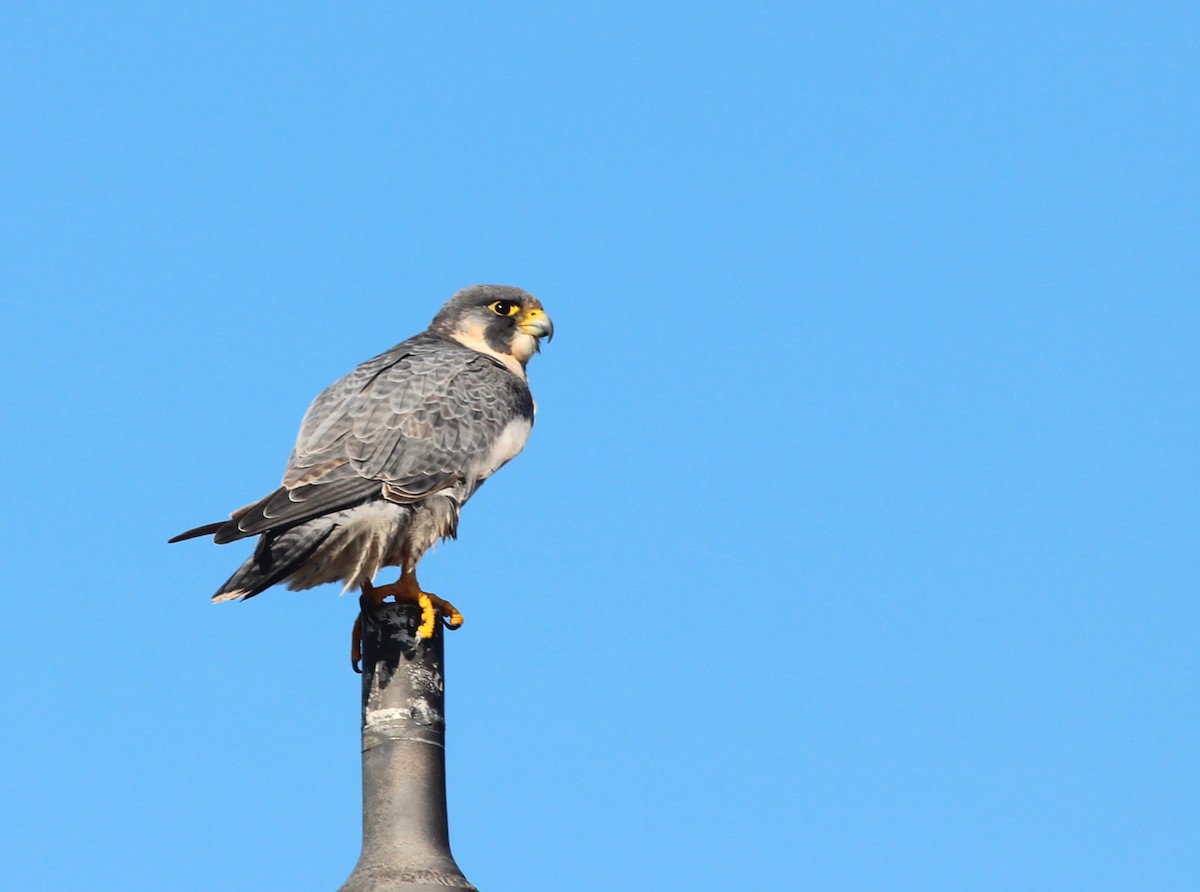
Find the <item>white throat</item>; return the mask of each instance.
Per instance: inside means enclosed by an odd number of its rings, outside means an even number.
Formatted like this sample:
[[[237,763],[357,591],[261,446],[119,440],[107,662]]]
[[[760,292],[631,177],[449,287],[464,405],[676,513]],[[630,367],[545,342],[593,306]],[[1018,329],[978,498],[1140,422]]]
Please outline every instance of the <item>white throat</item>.
[[[537,350],[537,340],[533,336],[522,333],[518,333],[513,340],[513,353],[502,353],[490,346],[484,336],[482,326],[477,323],[467,323],[457,328],[449,334],[450,338],[470,349],[495,358],[522,380],[527,380],[525,364]]]

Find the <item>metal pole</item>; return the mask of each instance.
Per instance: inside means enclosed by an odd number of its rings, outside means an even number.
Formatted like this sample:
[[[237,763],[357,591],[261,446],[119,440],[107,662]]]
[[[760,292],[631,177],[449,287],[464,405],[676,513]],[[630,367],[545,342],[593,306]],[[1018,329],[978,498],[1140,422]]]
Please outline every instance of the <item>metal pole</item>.
[[[363,845],[358,864],[338,892],[397,892],[431,888],[476,890],[460,871],[450,851],[445,788],[443,632],[439,622],[431,639],[420,640],[415,633],[422,619],[418,605],[386,603],[377,607],[371,598],[362,599],[363,648],[362,711]]]

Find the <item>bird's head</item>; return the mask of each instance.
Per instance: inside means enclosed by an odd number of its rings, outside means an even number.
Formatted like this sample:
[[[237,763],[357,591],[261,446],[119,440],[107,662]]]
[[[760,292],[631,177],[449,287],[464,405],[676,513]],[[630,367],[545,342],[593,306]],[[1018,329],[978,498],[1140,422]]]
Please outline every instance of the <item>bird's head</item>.
[[[446,303],[433,320],[430,330],[470,348],[497,358],[522,378],[526,362],[539,350],[541,338],[552,339],[553,323],[536,297],[516,287],[497,285],[474,285],[459,291]]]

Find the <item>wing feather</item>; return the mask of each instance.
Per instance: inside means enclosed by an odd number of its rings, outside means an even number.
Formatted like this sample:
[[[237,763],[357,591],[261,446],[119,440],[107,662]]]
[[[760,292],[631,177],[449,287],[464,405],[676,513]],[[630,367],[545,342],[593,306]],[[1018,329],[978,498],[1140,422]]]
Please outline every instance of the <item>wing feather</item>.
[[[324,484],[346,479],[371,482],[377,493],[382,484],[388,484],[387,497],[398,500],[417,499],[462,483],[470,492],[479,482],[472,477],[510,422],[517,419],[533,420],[533,400],[526,383],[489,358],[445,339],[422,335],[366,363],[321,394],[307,413],[284,479],[285,489],[299,483]]]
[[[364,363],[319,394],[306,413],[280,488],[261,500],[234,513],[228,521],[201,527],[177,538],[211,534],[218,543],[291,528],[321,516],[379,498],[402,503],[416,502],[438,492],[449,492],[460,506],[492,469],[487,461],[513,421],[533,422],[533,400],[526,383],[492,359],[446,339],[425,332]]]

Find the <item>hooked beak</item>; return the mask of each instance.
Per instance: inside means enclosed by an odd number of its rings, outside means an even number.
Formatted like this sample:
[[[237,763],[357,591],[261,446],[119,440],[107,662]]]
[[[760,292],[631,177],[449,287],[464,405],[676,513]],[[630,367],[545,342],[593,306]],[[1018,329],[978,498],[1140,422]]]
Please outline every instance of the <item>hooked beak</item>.
[[[552,340],[554,329],[552,321],[548,315],[541,309],[530,308],[526,310],[518,321],[517,326],[520,331],[536,338],[545,337],[548,342]]]

